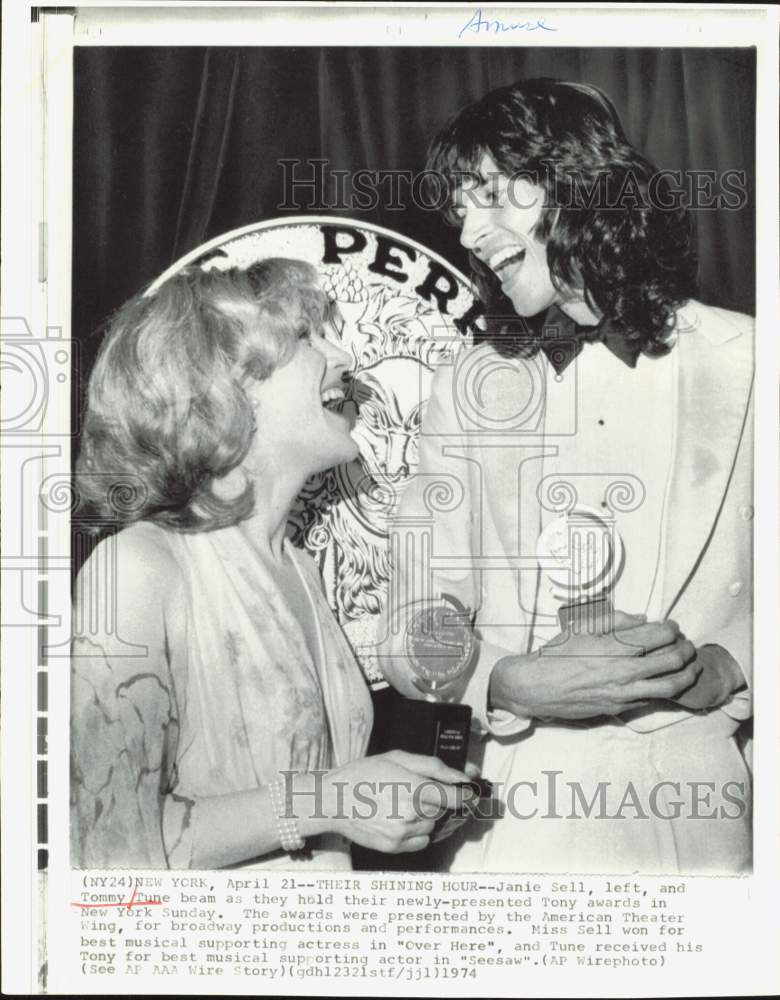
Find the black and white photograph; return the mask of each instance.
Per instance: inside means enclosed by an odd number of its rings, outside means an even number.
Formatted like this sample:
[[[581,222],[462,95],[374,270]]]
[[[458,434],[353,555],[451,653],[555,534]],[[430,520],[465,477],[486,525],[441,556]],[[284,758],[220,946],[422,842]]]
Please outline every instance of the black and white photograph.
[[[74,67],[74,331],[81,345],[76,524],[85,530],[115,520],[117,532],[103,542],[114,576],[94,551],[79,577],[72,697],[73,861],[86,867],[214,867],[289,863],[293,844],[318,867],[349,867],[349,845],[405,855],[427,847],[433,821],[420,806],[460,808],[467,760],[494,786],[492,796],[430,861],[449,870],[680,873],[749,871],[751,834],[752,433],[755,53],[741,50],[427,50],[103,47],[77,50]],[[382,677],[402,697],[471,707],[472,731],[460,733],[452,772],[408,754],[422,734],[385,727],[384,712],[402,721],[406,709],[380,688],[371,707],[366,680]],[[391,803],[337,802],[330,781],[410,784],[399,818],[382,823]],[[286,795],[303,804],[317,769],[326,820],[274,816]],[[110,602],[112,635],[82,621],[81,608]],[[373,721],[386,749],[366,756]]]
[[[745,908],[762,871],[775,878],[776,671],[765,601],[776,589],[776,412],[760,396],[775,393],[776,276],[766,276],[777,151],[763,177],[768,52],[747,41],[756,24],[696,37],[691,12],[670,11],[668,32],[635,10],[631,37],[567,30],[569,8],[387,6],[360,13],[357,6],[253,4],[244,39],[188,7],[50,11],[68,33],[64,55],[46,57],[46,10],[38,14],[50,89],[59,72],[69,88],[58,123],[43,99],[42,204],[62,192],[62,216],[40,232],[38,282],[48,306],[28,323],[4,307],[4,366],[22,386],[28,355],[47,379],[39,410],[62,437],[23,438],[32,405],[4,426],[5,458],[21,470],[20,524],[50,568],[35,579],[20,568],[18,627],[30,620],[37,585],[33,855],[48,922],[67,890],[80,991],[143,992],[220,974],[241,993],[361,987],[318,977],[374,975],[379,996],[393,988],[374,953],[412,941],[432,951],[402,976],[430,996],[455,987],[515,995],[507,963],[541,967],[587,964],[624,970],[654,966],[669,996],[675,962],[724,962],[726,927],[708,928],[707,955],[688,923],[720,897]],[[311,905],[308,937],[331,930],[342,888],[360,926],[350,971],[333,972],[351,935],[307,959],[289,907]],[[482,945],[441,908],[466,922],[499,920]],[[37,989],[62,965],[39,946]],[[485,960],[459,964],[455,932]],[[611,995],[595,977],[568,995]],[[71,150],[64,174],[51,169],[56,148]],[[240,25],[242,5],[224,5],[224,24]],[[37,522],[25,500],[28,481],[37,492]]]

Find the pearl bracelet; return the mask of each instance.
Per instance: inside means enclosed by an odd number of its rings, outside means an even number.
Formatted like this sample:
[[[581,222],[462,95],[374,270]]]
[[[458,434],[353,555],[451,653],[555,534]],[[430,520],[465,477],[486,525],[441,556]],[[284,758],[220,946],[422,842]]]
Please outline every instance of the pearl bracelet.
[[[284,779],[279,779],[268,784],[272,808],[275,816],[282,849],[288,852],[301,851],[305,846],[305,841],[300,832],[296,819],[286,815],[286,791],[287,785]]]

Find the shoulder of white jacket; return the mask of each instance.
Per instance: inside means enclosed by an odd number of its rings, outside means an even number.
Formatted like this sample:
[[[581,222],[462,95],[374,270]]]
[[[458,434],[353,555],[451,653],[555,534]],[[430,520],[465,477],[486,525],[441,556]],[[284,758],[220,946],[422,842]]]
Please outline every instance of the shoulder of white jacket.
[[[676,331],[680,336],[696,332],[714,346],[729,344],[733,347],[751,348],[755,322],[754,318],[746,314],[704,304],[694,300],[690,300],[677,311]]]

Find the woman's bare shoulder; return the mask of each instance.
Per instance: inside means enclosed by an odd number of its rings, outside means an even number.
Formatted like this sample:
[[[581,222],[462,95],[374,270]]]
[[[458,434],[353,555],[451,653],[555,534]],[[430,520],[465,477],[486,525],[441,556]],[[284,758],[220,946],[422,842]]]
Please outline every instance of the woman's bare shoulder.
[[[109,625],[115,618],[129,634],[146,636],[156,646],[155,637],[164,637],[166,609],[181,587],[181,572],[166,536],[165,530],[146,522],[138,522],[101,541],[95,548],[80,570],[76,582],[74,605],[79,621],[93,607],[98,609],[97,618],[104,618]],[[106,611],[104,617],[100,613],[100,607]]]
[[[161,588],[173,582],[179,574],[178,566],[167,538],[168,532],[150,522],[137,522],[102,540],[97,544],[82,568],[81,575],[98,563],[116,567],[117,577],[129,575],[132,579],[141,574],[153,588],[158,584]]]

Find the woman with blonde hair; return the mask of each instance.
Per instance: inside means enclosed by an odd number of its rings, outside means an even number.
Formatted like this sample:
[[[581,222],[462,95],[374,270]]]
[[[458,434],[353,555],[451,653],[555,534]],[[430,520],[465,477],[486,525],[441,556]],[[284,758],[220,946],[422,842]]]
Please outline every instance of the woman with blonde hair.
[[[437,812],[458,805],[466,776],[435,759],[396,751],[365,759],[372,718],[370,698],[358,666],[322,594],[316,567],[284,535],[289,509],[309,475],[357,456],[348,421],[337,411],[350,358],[323,335],[329,306],[312,267],[300,262],[272,258],[244,270],[186,270],[122,307],[110,325],[91,376],[77,478],[80,503],[121,529],[96,547],[77,579],[76,621],[100,621],[74,635],[72,689],[72,850],[74,864],[81,867],[212,868],[237,865],[286,867],[294,857],[322,868],[350,867],[349,841],[383,851],[416,851],[427,845]]]

